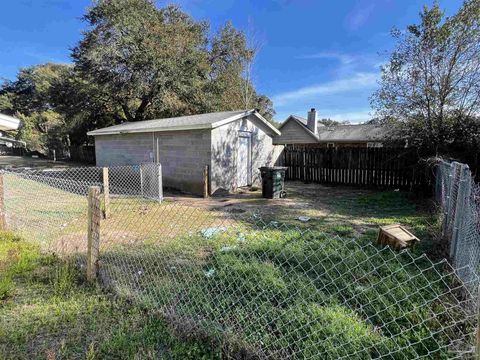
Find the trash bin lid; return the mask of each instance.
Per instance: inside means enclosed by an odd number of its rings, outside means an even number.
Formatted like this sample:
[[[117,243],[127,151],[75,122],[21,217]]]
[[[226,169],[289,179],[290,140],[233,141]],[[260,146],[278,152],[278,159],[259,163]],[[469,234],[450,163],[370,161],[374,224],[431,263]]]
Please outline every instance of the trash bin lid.
[[[277,166],[274,166],[270,167],[260,167],[259,170],[262,171],[283,171],[288,169],[288,167]]]

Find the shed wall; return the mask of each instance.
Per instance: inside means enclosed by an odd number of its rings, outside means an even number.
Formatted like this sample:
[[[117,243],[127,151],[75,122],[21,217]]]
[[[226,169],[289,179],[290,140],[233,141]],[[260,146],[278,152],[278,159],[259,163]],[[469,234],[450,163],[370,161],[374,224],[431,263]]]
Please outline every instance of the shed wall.
[[[105,135],[95,137],[95,148],[96,162],[97,166],[113,166],[136,165],[143,163],[153,162],[153,137],[152,133],[135,133],[131,134]]]
[[[210,165],[211,151],[211,143],[210,130],[193,130],[189,131],[182,131],[155,133],[147,133],[95,136],[96,158],[97,166],[111,166],[134,165],[159,161],[162,165],[163,186],[169,187],[183,191],[198,194],[203,194],[203,170],[205,165]],[[158,151],[155,147],[158,143]]]
[[[239,142],[238,138],[241,132],[250,133],[251,139],[252,185],[258,186],[262,183],[258,168],[262,166],[270,166],[274,164],[280,154],[281,150],[274,146],[271,137],[253,123],[250,118],[245,118],[225,125],[212,130],[212,150],[211,173],[211,192],[214,193],[219,190],[234,191],[237,187],[237,157]]]
[[[210,164],[212,152],[211,151],[211,130],[192,130],[190,131],[185,131],[165,132],[155,133],[155,138],[158,145],[158,151],[159,161],[162,165],[162,173],[164,186],[199,195],[203,195],[203,171],[205,166]]]

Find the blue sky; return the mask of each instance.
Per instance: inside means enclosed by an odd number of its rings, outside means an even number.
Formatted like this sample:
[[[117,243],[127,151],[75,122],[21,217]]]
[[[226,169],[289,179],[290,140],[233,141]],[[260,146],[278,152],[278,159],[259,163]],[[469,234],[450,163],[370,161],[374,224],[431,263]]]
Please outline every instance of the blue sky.
[[[385,54],[394,46],[389,32],[394,25],[401,29],[411,23],[418,21],[418,14],[423,4],[431,4],[431,0],[219,0],[174,0],[170,1],[157,1],[159,7],[168,3],[177,3],[196,19],[209,21],[213,32],[230,19],[239,29],[252,31],[261,46],[254,68],[253,79],[259,92],[271,97],[277,112],[276,120],[282,121],[290,114],[305,116],[308,109],[315,106],[320,116],[355,122],[368,120],[371,112],[368,98],[377,86],[380,64],[387,59]],[[0,78],[13,79],[19,68],[45,62],[70,62],[69,52],[79,39],[85,26],[80,18],[90,4],[90,0],[2,0],[2,15],[0,23]],[[448,15],[454,14],[461,5],[462,0],[439,0],[440,5]]]

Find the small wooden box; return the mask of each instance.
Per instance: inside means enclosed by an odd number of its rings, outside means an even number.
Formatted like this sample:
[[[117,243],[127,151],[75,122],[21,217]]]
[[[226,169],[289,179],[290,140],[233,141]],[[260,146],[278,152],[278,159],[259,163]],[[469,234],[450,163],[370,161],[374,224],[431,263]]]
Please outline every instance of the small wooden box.
[[[377,240],[377,244],[384,245],[388,245],[395,249],[400,250],[409,247],[413,248],[416,243],[420,241],[418,238],[402,226],[399,224],[394,224],[381,227],[380,228]]]

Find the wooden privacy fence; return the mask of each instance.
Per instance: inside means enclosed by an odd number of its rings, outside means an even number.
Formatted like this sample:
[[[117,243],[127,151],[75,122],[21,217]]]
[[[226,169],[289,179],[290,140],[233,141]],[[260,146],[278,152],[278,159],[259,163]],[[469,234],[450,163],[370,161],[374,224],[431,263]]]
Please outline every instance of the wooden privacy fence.
[[[354,185],[403,188],[409,188],[430,185],[430,179],[426,170],[419,162],[420,158],[415,149],[375,148],[317,148],[285,146],[282,165],[287,167],[286,180],[299,180],[307,182]]]

